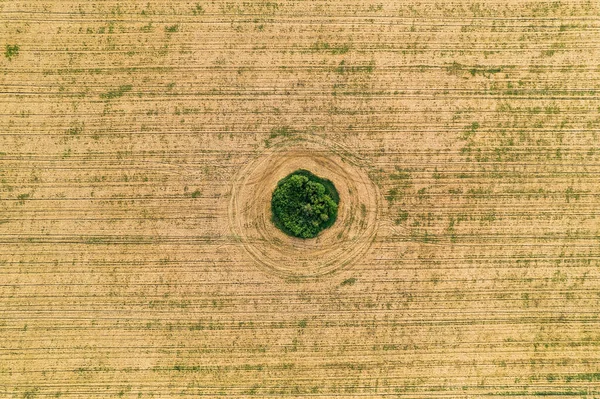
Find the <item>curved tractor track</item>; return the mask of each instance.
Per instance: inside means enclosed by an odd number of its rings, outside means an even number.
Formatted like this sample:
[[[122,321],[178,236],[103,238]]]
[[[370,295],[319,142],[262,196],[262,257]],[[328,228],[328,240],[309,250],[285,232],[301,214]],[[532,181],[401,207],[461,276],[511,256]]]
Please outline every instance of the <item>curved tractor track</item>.
[[[313,137],[279,142],[241,169],[233,181],[229,218],[231,229],[255,261],[266,270],[282,277],[308,278],[321,276],[349,266],[360,260],[368,250],[376,235],[381,202],[378,188],[370,179],[357,158],[339,147],[323,139]],[[277,182],[297,169],[306,169],[319,176],[331,180],[341,196],[336,223],[312,239],[302,239],[288,236],[273,225],[271,218],[271,196]]]

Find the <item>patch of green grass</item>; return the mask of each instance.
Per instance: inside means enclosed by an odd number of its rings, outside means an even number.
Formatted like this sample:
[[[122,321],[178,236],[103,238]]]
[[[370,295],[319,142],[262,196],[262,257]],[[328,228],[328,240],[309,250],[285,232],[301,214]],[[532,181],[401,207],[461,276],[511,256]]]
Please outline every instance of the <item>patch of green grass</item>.
[[[458,75],[462,73],[465,70],[465,66],[459,63],[455,62],[451,64],[446,66],[446,72],[451,75]]]
[[[22,194],[19,194],[17,197],[19,204],[23,205],[26,199],[30,198],[30,194],[26,193]]]
[[[398,225],[399,225],[404,222],[408,219],[408,212],[402,209],[400,209],[398,215],[398,216],[395,220],[395,224]]]
[[[146,33],[152,32],[154,29],[152,24],[151,22],[146,25],[142,26],[140,29],[141,32]]]
[[[205,12],[204,8],[198,3],[196,3],[194,8],[192,10],[193,15],[203,15]]]
[[[278,137],[289,137],[293,134],[297,132],[296,130],[288,126],[282,126],[280,127],[272,128],[270,134],[269,139],[272,139]]]
[[[471,76],[481,75],[488,78],[492,75],[496,73],[500,73],[503,69],[499,67],[482,67],[476,66],[476,67],[469,69],[469,74],[470,72]]]
[[[178,24],[174,24],[176,25],[166,26],[165,27],[165,31],[171,33],[178,32],[180,27]]]
[[[467,140],[473,137],[477,131],[480,127],[480,124],[477,122],[472,122],[472,123],[468,125],[464,128],[464,132],[462,138],[463,140]]]
[[[569,203],[572,199],[577,200],[579,200],[580,196],[580,194],[575,192],[573,188],[572,187],[568,187],[565,192],[565,195],[567,203]]]
[[[564,379],[566,382],[577,381],[582,381],[591,382],[600,381],[600,372],[596,373],[581,373],[569,375],[565,376]]]
[[[355,284],[357,280],[357,279],[353,277],[345,280],[340,283],[340,286],[351,286]]]
[[[393,180],[405,180],[410,179],[410,174],[407,172],[399,170],[398,173],[393,173],[389,175],[389,178]]]
[[[292,136],[293,134],[298,133],[298,131],[288,126],[282,126],[280,127],[276,127],[272,128],[270,134],[269,138],[264,140],[265,146],[266,148],[270,148],[271,144],[270,140],[278,137],[282,137],[287,138]]]
[[[9,61],[13,59],[12,58],[17,56],[19,53],[20,48],[19,45],[9,45],[7,44],[5,48],[5,56]]]
[[[416,242],[419,242],[427,244],[432,243],[436,243],[439,241],[438,237],[432,234],[425,230],[411,230],[410,235],[411,239]]]
[[[201,191],[199,190],[195,190],[195,191],[191,193],[191,198],[197,198],[201,196]]]
[[[36,388],[31,389],[24,392],[23,397],[25,399],[32,399],[35,397],[38,390],[37,386]]]
[[[83,125],[76,125],[68,129],[67,130],[67,134],[73,136],[79,135],[79,134],[83,133],[84,129]]]
[[[489,78],[494,74],[502,72],[502,67],[493,67],[477,65],[473,66],[469,66],[454,62],[451,64],[447,65],[445,69],[448,74],[458,76],[462,76],[466,73],[468,73],[472,76],[480,75]]]
[[[375,61],[371,61],[365,65],[356,65],[352,66],[346,64],[345,60],[342,60],[335,70],[335,72],[339,74],[360,73],[367,73],[369,74],[374,72],[375,66]]]
[[[386,195],[386,199],[391,203],[395,202],[398,199],[399,191],[397,188],[393,188],[389,190],[388,189],[388,194]]]
[[[132,89],[132,85],[123,85],[118,88],[114,90],[109,91],[100,95],[101,98],[109,100],[112,99],[121,97],[126,93],[131,91]]]
[[[350,51],[350,45],[348,44],[330,45],[329,43],[318,41],[311,46],[311,51],[318,52],[328,52],[333,55],[340,54],[344,54]]]

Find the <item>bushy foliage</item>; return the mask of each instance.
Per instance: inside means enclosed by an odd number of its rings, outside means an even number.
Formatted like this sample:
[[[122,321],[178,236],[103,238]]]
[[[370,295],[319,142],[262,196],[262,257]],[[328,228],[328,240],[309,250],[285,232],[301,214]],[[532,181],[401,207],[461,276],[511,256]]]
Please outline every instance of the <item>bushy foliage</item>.
[[[316,236],[324,229],[332,225],[336,220],[339,199],[331,182],[319,178],[304,170],[299,170],[281,180],[273,193],[271,202],[274,224],[289,235],[304,238],[312,238]]]

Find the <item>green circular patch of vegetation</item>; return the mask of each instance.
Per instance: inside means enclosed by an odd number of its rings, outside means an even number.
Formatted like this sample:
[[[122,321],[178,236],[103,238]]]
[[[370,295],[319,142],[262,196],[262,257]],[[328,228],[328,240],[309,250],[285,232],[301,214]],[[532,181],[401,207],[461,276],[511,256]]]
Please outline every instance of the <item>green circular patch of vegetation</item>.
[[[326,179],[321,178],[304,169],[299,169],[279,181],[272,195],[271,204],[273,223],[281,230],[291,236],[302,238],[314,238],[323,230],[333,225],[336,219],[339,201],[339,195],[332,182]]]

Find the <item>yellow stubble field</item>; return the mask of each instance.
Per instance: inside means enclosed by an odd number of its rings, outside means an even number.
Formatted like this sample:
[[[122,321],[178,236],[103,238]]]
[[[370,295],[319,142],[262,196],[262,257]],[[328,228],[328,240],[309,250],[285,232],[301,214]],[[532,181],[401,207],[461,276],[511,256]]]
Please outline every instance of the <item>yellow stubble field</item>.
[[[10,1],[0,1],[0,368],[0,398],[355,397],[425,398],[438,397],[600,397],[600,100],[600,5],[592,1],[233,1]],[[307,167],[332,180],[341,189],[340,219],[315,240],[291,239],[272,227],[267,201],[277,180],[298,167]]]

